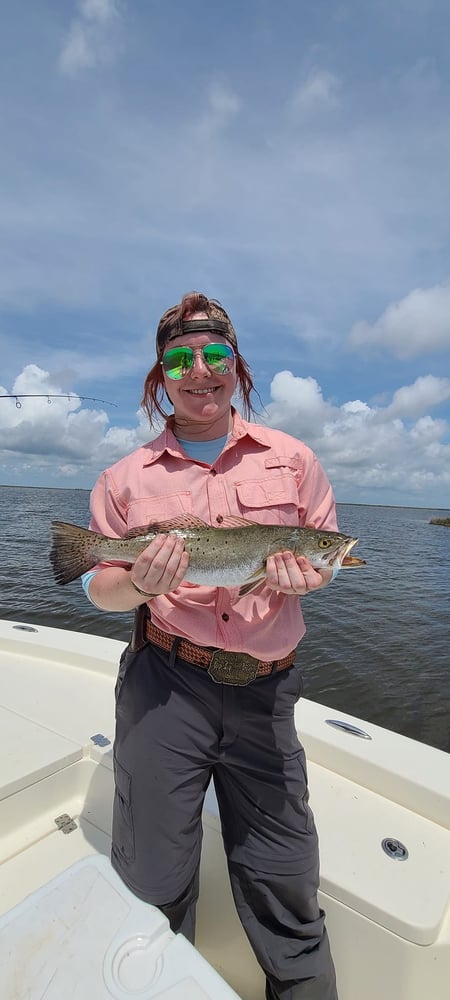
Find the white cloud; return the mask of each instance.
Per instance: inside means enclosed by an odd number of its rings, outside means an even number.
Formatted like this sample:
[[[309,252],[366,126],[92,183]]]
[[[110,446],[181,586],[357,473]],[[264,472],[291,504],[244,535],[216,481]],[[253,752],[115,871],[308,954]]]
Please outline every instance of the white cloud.
[[[411,358],[421,354],[450,348],[450,283],[426,288],[417,288],[399,301],[391,304],[373,325],[363,321],[356,323],[351,330],[349,338],[351,344],[357,346],[378,347],[385,348],[398,358]]]
[[[19,456],[28,463],[30,468],[48,470],[49,482],[55,477],[88,476],[92,481],[100,471],[151,438],[147,420],[142,411],[138,411],[136,427],[130,429],[110,427],[109,417],[105,411],[83,407],[81,399],[74,393],[65,394],[64,390],[50,374],[36,365],[30,363],[15,379],[10,392],[13,398],[3,400],[0,412],[0,462],[5,467]],[[7,395],[9,390],[0,385],[0,395]],[[28,394],[36,394],[36,398],[26,398]],[[61,398],[54,398],[53,394],[61,394]]]
[[[303,435],[307,436],[316,428],[323,425],[332,414],[332,407],[323,398],[322,391],[316,380],[310,377],[304,378],[295,376],[289,371],[280,371],[274,377],[271,384],[271,402],[265,410],[270,424],[291,433],[295,433],[291,430],[293,422],[303,427]]]
[[[309,115],[336,108],[340,102],[340,92],[341,86],[339,78],[334,74],[326,70],[316,68],[311,70],[304,82],[298,87],[291,100],[291,110],[301,115]]]
[[[401,387],[395,392],[391,403],[381,408],[360,400],[350,400],[338,407],[324,399],[321,388],[314,379],[295,377],[287,371],[276,374],[271,386],[271,402],[266,409],[266,422],[308,442],[318,455],[329,475],[338,498],[356,498],[369,489],[373,497],[386,494],[408,497],[408,501],[433,505],[433,498],[447,494],[450,483],[450,446],[447,442],[450,428],[445,420],[432,418],[428,411],[450,397],[450,379],[427,376],[417,379],[413,385]]]
[[[119,11],[116,0],[80,0],[79,7],[79,16],[73,20],[70,26],[59,56],[59,67],[62,73],[69,76],[75,76],[83,70],[93,68],[99,64],[111,62],[117,53],[118,49],[117,23],[119,16]]]
[[[444,437],[446,430],[446,422],[442,420],[433,419],[429,416],[425,416],[418,419],[411,431],[411,437],[415,439],[420,444],[426,443],[431,446]]]
[[[412,418],[418,417],[429,408],[437,405],[450,399],[450,379],[429,375],[418,377],[412,385],[400,388],[394,394],[392,402],[386,409],[386,414],[391,417]]]

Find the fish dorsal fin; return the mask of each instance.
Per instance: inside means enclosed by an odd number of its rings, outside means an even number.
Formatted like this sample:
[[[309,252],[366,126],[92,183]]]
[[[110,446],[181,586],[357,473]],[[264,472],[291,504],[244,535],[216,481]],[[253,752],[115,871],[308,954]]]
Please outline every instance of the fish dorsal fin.
[[[222,520],[220,524],[220,528],[242,528],[255,526],[256,522],[247,519],[237,515],[225,515]]]
[[[167,533],[178,530],[185,530],[194,528],[201,529],[211,528],[211,526],[199,518],[188,513],[172,519],[148,524],[130,529],[124,537],[128,539],[148,534]]]

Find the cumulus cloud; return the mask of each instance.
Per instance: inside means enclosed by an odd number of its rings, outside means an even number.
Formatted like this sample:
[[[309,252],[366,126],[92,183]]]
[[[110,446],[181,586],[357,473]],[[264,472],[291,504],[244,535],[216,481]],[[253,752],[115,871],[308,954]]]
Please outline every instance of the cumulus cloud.
[[[112,61],[118,50],[118,37],[117,30],[119,15],[119,10],[116,0],[80,0],[78,7],[78,16],[72,21],[62,47],[59,58],[59,67],[62,73],[68,76],[75,76],[83,70],[93,68],[100,64]]]
[[[0,412],[0,463],[6,469],[10,460],[20,458],[36,469],[48,469],[49,485],[53,478],[87,476],[92,480],[100,471],[150,438],[148,423],[141,410],[136,415],[136,426],[130,429],[111,427],[109,417],[105,410],[86,407],[76,392],[67,392],[49,372],[31,363],[18,375],[10,390],[0,385],[0,396],[12,396],[3,400]]]
[[[360,347],[377,347],[386,349],[399,358],[410,358],[433,351],[438,351],[450,347],[450,284],[444,284],[426,288],[417,288],[397,302],[390,304],[381,316],[372,325],[364,321],[356,323],[351,330],[349,338],[351,344]]]
[[[428,409],[438,405],[450,399],[450,379],[428,375],[418,377],[412,385],[400,388],[394,393],[392,403],[386,408],[386,414],[391,417],[412,418],[418,417]]]
[[[292,371],[280,371],[274,377],[271,384],[271,402],[266,409],[271,425],[290,433],[294,433],[291,429],[293,424],[303,426],[303,436],[309,436],[319,426],[323,426],[332,414],[332,406],[324,400],[321,388],[315,379],[311,377],[305,378],[293,375]]]
[[[361,400],[350,400],[339,406],[323,398],[322,389],[314,379],[295,377],[289,370],[276,374],[271,386],[271,401],[266,409],[266,422],[308,442],[318,455],[329,475],[338,498],[363,498],[369,493],[373,500],[380,496],[408,496],[411,503],[433,505],[433,495],[441,495],[450,488],[450,447],[448,443],[449,425],[444,419],[433,418],[428,411],[450,398],[450,379],[428,375],[417,379],[412,385],[400,387],[385,406],[376,406]]]

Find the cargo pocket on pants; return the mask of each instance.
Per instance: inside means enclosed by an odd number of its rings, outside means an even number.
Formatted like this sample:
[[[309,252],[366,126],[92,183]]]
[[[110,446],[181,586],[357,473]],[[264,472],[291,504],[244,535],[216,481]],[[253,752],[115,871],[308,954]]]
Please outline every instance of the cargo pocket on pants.
[[[115,794],[114,798],[112,832],[112,842],[114,851],[129,863],[135,859],[135,840],[131,801],[131,791],[132,777],[115,758],[114,760]]]

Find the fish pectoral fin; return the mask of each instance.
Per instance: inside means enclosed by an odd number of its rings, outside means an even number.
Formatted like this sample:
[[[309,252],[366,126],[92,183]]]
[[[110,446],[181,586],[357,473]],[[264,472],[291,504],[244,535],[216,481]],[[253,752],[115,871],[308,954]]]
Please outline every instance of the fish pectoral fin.
[[[158,522],[154,522],[138,527],[130,529],[124,537],[127,539],[149,534],[167,533],[178,530],[179,531],[195,528],[210,529],[211,526],[199,518],[189,514],[185,514],[172,519]]]
[[[245,596],[253,591],[262,583],[265,578],[265,565],[261,564],[257,569],[239,589],[239,597]]]
[[[239,590],[238,596],[242,597],[246,596],[255,590],[264,580],[264,576],[258,577],[258,579],[243,585]]]

